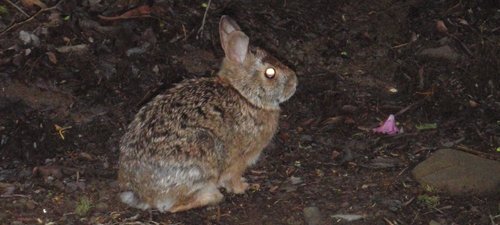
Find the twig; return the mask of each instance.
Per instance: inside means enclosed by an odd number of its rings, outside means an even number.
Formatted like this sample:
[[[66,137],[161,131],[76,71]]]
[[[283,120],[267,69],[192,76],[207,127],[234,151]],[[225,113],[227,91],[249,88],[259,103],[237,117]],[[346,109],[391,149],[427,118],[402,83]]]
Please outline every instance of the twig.
[[[476,155],[481,157],[493,160],[500,160],[500,157],[498,157],[494,154],[490,154],[483,152],[472,149],[464,145],[460,144],[461,145],[457,145],[456,148],[461,151]]]
[[[411,43],[409,42],[401,44],[394,46],[392,46],[391,49],[395,49],[403,47]]]
[[[6,0],[6,2],[7,2],[12,6],[15,8],[20,12],[27,17],[30,17],[30,15],[28,14],[21,8],[14,3],[9,0]]]
[[[1,198],[6,198],[15,197],[28,198],[32,198],[28,195],[16,194],[11,194],[9,195],[0,195]]]
[[[389,225],[393,225],[395,224],[388,219],[384,217],[383,220]]]
[[[447,36],[449,36],[458,42],[459,44],[465,51],[470,57],[474,58],[474,57],[470,49],[457,37],[454,35],[450,34]]]
[[[197,34],[196,39],[198,39],[200,35],[201,35],[204,30],[205,23],[206,21],[206,17],[211,4],[211,0],[209,0],[205,11],[204,14],[201,27],[198,30]]]
[[[489,215],[489,217],[491,221],[491,225],[498,225],[495,223],[495,219],[499,217],[500,215],[499,213],[499,215],[493,216],[494,215]]]
[[[13,29],[18,27],[31,21],[37,17],[39,15],[44,12],[52,10],[58,7],[64,0],[61,0],[54,5],[54,6],[42,9],[41,9],[33,15],[26,19],[20,22],[15,23],[3,30],[0,34],[0,36],[1,36]]]
[[[413,103],[406,107],[402,109],[394,115],[397,116],[398,116],[404,113],[412,108],[421,104],[426,100],[424,99],[422,99],[418,101],[414,103]]]

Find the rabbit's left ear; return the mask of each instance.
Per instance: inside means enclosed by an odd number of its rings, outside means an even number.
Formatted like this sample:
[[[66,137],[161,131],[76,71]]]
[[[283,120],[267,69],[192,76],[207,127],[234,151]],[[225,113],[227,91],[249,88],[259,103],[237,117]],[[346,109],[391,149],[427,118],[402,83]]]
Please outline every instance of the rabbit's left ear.
[[[246,57],[248,49],[249,39],[247,35],[241,31],[240,27],[236,23],[234,20],[227,16],[222,16],[219,25],[219,31],[220,35],[221,45],[225,53],[226,57],[235,62],[243,63]]]

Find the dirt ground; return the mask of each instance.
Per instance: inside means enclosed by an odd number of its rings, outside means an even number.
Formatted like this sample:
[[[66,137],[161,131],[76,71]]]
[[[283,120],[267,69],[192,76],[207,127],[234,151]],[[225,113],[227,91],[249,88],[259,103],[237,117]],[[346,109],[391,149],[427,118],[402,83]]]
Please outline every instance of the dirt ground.
[[[499,161],[500,134],[500,2],[495,0],[460,1],[456,0],[428,1],[423,0],[339,1],[316,0],[302,1],[271,0],[211,1],[203,31],[199,32],[207,5],[207,1],[69,0],[0,1],[0,224],[368,224],[372,225],[449,224],[500,224],[500,196],[453,196],[418,184],[411,175],[412,168],[440,148],[455,148]],[[223,53],[219,45],[217,26],[220,16],[225,14],[232,16],[249,36],[252,44],[265,48],[296,70],[299,80],[298,91],[283,107],[279,133],[265,150],[262,159],[245,174],[252,186],[244,195],[225,194],[225,200],[219,205],[176,214],[143,211],[125,207],[117,198],[118,189],[116,181],[119,138],[139,108],[152,97],[183,79],[210,76],[217,72]],[[402,133],[391,136],[371,132],[390,114],[395,114]],[[432,54],[427,50],[444,46],[448,49]],[[339,219],[339,214],[354,220]],[[41,2],[48,7],[40,11]]]

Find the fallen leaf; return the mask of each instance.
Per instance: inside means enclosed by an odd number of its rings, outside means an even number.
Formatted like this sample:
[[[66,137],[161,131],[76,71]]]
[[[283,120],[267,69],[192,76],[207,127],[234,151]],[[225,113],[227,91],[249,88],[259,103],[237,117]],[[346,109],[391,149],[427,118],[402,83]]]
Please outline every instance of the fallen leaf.
[[[338,158],[341,154],[341,153],[335,150],[331,152],[333,153],[332,154],[331,158],[334,160]]]
[[[274,192],[278,190],[279,186],[275,185],[276,186],[272,186],[269,190],[269,192],[273,193]]]
[[[361,215],[351,214],[334,214],[336,215],[331,215],[332,218],[336,218],[341,219],[348,221],[353,221],[361,219],[365,217],[366,216]]]
[[[435,129],[437,128],[437,124],[435,123],[425,123],[423,124],[417,125],[415,126],[417,130],[428,130]]]
[[[56,55],[52,52],[46,52],[46,54],[48,57],[51,63],[52,62],[53,64],[57,64],[58,60],[57,62],[57,58]]]
[[[94,157],[88,153],[84,152],[82,152],[78,155],[81,155],[79,156],[85,159],[90,160],[90,161],[94,159]]]
[[[445,24],[442,20],[438,20],[436,23],[436,28],[439,32],[444,33],[448,33],[448,30]]]
[[[118,16],[113,16],[109,17],[107,16],[103,16],[99,15],[98,17],[101,19],[106,20],[114,20],[127,19],[141,17],[145,17],[150,15],[152,10],[151,9],[148,5],[143,5],[136,8],[130,10]]]
[[[323,124],[337,124],[343,121],[344,119],[344,117],[342,116],[334,116],[336,117],[331,117],[323,121]]]
[[[28,8],[34,8],[32,7],[37,6],[43,9],[48,7],[44,4],[44,3],[39,0],[21,0],[22,5]]]
[[[50,175],[51,176],[59,179],[63,177],[62,170],[62,168],[58,166],[38,166],[40,167],[35,167],[33,170],[33,175],[41,175],[46,181]]]
[[[469,100],[469,105],[473,108],[475,108],[479,106],[479,102],[478,104],[477,102],[473,100]]]

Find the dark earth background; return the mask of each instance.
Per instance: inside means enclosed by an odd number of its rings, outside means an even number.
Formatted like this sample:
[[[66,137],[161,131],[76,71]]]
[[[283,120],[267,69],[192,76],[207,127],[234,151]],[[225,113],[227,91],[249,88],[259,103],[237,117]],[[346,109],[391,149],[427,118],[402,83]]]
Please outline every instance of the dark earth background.
[[[411,173],[412,168],[441,148],[453,148],[499,161],[500,134],[500,1],[491,0],[463,1],[454,0],[306,1],[213,1],[210,5],[203,31],[199,33],[207,1],[69,0],[58,1],[50,0],[1,0],[0,5],[0,153],[0,224],[354,224],[392,225],[419,224],[500,224],[500,195],[454,195],[417,184]],[[284,105],[279,132],[267,148],[258,164],[245,173],[253,187],[243,195],[227,194],[221,205],[175,214],[142,211],[125,207],[117,198],[118,189],[116,181],[119,138],[139,108],[155,95],[184,79],[215,75],[223,56],[218,37],[218,20],[224,13],[232,16],[249,36],[251,43],[265,48],[296,70],[299,80],[298,92]],[[394,114],[403,133],[391,136],[371,132],[390,114]],[[349,222],[332,215],[363,218]],[[428,50],[445,47],[429,55]],[[36,16],[30,19],[20,11]],[[122,18],[108,18],[123,14]]]

